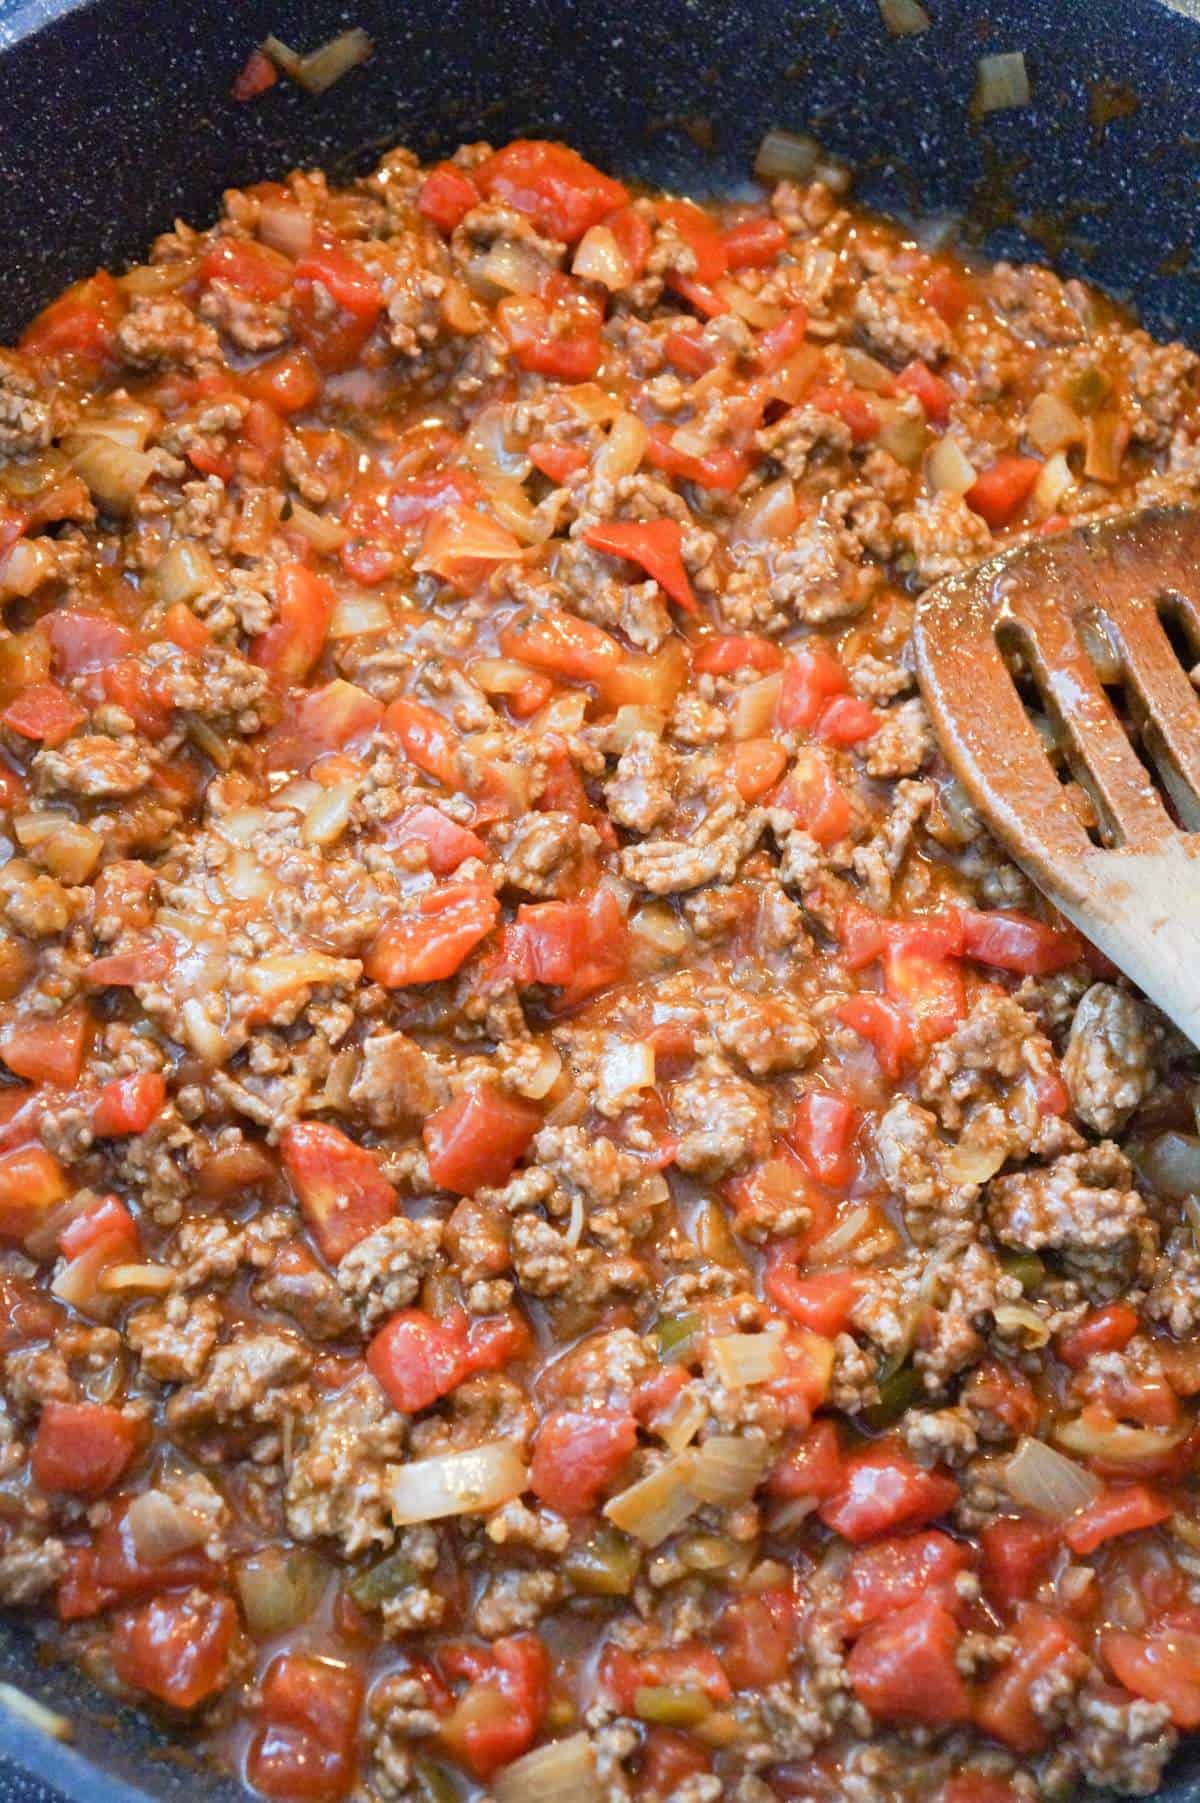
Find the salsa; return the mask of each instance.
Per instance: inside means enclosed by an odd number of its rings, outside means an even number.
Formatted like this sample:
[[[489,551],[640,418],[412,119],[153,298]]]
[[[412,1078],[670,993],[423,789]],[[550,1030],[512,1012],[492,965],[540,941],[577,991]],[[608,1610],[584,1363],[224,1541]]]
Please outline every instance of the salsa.
[[[428,169],[400,149],[347,189],[310,172],[228,193],[216,225],[162,236],[144,265],[76,283],[0,355],[0,1469],[0,1598],[108,1690],[156,1713],[269,1799],[639,1803],[1031,1803],[1093,1785],[1143,1794],[1200,1718],[1200,1273],[1196,1055],[1000,853],[940,757],[915,684],[908,637],[918,591],[1005,544],[1137,503],[1195,499],[1200,483],[1197,357],[1148,337],[1099,294],[1041,268],[975,264],[852,207],[833,173],[732,204],[636,192],[560,144],[469,145]],[[1075,808],[1096,823],[1052,726],[1040,722]]]

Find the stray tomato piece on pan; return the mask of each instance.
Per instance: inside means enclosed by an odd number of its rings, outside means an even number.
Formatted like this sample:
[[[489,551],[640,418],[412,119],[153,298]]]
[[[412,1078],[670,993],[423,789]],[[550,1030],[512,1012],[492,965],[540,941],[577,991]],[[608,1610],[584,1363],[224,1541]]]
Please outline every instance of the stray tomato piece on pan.
[[[334,1265],[357,1243],[396,1214],[396,1191],[384,1176],[373,1153],[330,1124],[322,1122],[298,1122],[285,1129],[280,1144],[283,1165],[299,1200],[301,1212],[325,1258]]]

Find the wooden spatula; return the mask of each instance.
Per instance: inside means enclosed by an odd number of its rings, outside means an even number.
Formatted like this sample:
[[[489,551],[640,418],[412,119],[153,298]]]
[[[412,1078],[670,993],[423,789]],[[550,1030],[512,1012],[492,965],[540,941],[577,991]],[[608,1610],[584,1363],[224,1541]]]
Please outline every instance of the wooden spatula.
[[[1028,875],[1196,1044],[1200,1045],[1200,699],[1163,622],[1200,662],[1200,511],[1173,507],[1120,516],[1004,552],[925,591],[918,606],[914,638],[920,683],[946,758],[991,831]],[[1034,704],[1053,725],[1070,773],[1093,801],[1100,825],[1086,827],[1025,705],[1032,684]]]

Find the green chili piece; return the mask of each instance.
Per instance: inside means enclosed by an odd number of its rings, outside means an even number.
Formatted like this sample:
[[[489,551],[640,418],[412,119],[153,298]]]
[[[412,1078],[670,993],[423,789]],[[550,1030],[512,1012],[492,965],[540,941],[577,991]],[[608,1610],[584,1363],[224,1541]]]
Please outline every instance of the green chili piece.
[[[660,1358],[665,1362],[674,1362],[686,1356],[691,1344],[702,1328],[702,1317],[696,1312],[660,1317],[655,1330],[659,1342]]]
[[[1081,414],[1090,415],[1103,405],[1111,391],[1111,381],[1096,365],[1091,365],[1071,377],[1066,384],[1066,392],[1072,406]]]
[[[1040,1287],[1046,1276],[1046,1268],[1044,1262],[1038,1254],[1031,1252],[1007,1254],[1001,1258],[1000,1262],[1005,1275],[1015,1277],[1020,1284],[1024,1293],[1029,1294],[1035,1293]]]
[[[871,1429],[876,1430],[892,1426],[919,1397],[922,1389],[919,1375],[912,1365],[905,1363],[879,1381],[879,1402],[861,1411],[860,1419]]]
[[[355,1574],[348,1586],[350,1594],[356,1604],[365,1609],[378,1608],[383,1603],[397,1596],[416,1582],[417,1573],[410,1561],[401,1552],[394,1552],[370,1567]]]
[[[694,1727],[707,1718],[712,1712],[712,1703],[704,1691],[684,1686],[672,1685],[638,1686],[635,1696],[635,1713],[639,1719],[659,1725],[683,1728]]]
[[[615,1528],[602,1527],[583,1542],[570,1548],[563,1557],[563,1570],[577,1592],[592,1596],[627,1596],[632,1592],[641,1560],[641,1552],[636,1542]]]

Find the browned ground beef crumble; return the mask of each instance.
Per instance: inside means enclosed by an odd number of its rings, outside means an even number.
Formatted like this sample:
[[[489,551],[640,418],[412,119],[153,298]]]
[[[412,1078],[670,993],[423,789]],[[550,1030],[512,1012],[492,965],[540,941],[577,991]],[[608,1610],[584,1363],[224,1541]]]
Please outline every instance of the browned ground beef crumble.
[[[1193,1483],[1200,1364],[1193,1053],[1003,858],[939,759],[908,654],[914,596],[998,546],[1136,503],[1195,499],[1200,482],[1196,357],[1130,326],[1104,298],[1039,268],[964,266],[814,184],[710,209],[629,192],[559,146],[468,146],[430,172],[401,150],[344,191],[311,172],[228,195],[216,226],[161,237],[148,264],[71,289],[0,360],[0,752],[6,862],[0,868],[0,1596],[105,1686],[157,1709],[272,1798],[733,1803],[1025,1803],[1095,1785],[1145,1794],[1200,1713],[1200,1512]]]

